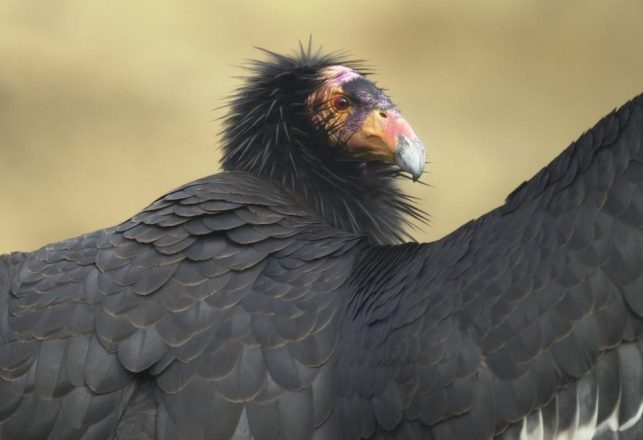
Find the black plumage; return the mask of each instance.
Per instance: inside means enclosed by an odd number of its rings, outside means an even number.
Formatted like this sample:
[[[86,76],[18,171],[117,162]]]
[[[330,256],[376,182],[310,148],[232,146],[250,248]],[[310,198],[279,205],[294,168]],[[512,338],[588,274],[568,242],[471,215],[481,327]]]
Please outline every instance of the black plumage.
[[[400,172],[380,158],[352,155],[344,142],[332,142],[329,134],[340,126],[318,126],[308,117],[307,97],[323,84],[321,71],[344,60],[305,51],[294,58],[268,53],[268,60],[255,63],[246,85],[234,96],[224,135],[224,171],[175,189],[120,225],[46,246],[35,252],[0,256],[0,438],[318,439],[401,438],[549,438],[566,435],[587,438],[640,438],[642,434],[643,320],[643,96],[639,96],[597,124],[544,169],[509,196],[506,204],[436,242],[397,244],[403,237],[404,215],[422,215],[394,185]]]
[[[302,47],[298,57],[290,57],[266,51],[269,61],[254,61],[250,66],[250,73],[245,83],[230,100],[229,113],[224,120],[222,165],[225,170],[241,170],[267,178],[301,197],[327,223],[341,229],[368,236],[374,243],[398,243],[410,237],[403,226],[410,226],[409,217],[425,221],[426,215],[412,203],[413,199],[399,190],[394,182],[401,174],[397,168],[381,161],[367,161],[348,154],[342,146],[328,142],[328,133],[333,127],[318,128],[312,123],[306,101],[309,95],[321,86],[320,70],[340,64],[364,73],[363,63],[348,59],[340,54],[323,55]]]

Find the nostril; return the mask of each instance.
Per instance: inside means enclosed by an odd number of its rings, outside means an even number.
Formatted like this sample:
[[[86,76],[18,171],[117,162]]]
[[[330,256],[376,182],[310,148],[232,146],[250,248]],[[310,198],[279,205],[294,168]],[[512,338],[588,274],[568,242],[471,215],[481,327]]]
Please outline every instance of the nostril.
[[[380,111],[379,114],[382,118],[387,118],[387,114],[383,111]]]

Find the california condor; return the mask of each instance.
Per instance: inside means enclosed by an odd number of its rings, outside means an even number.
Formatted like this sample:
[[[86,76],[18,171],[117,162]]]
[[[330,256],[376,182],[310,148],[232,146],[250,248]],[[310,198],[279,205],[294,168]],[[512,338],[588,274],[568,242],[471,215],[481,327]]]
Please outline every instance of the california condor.
[[[264,60],[255,62],[244,86],[232,97],[223,135],[223,172],[187,184],[162,197],[122,224],[43,247],[39,251],[0,256],[0,437],[4,439],[338,439],[643,438],[643,95],[607,116],[508,198],[505,204],[438,241],[424,244],[406,243],[405,221],[425,216],[395,184],[399,177],[419,178],[425,162],[423,146],[391,100],[366,77],[360,64],[303,49],[293,57],[267,52]]]

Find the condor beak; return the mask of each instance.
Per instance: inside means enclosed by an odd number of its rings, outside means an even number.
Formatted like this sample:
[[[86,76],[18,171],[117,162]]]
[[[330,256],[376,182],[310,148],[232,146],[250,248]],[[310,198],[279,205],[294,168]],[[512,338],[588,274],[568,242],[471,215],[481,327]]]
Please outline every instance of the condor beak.
[[[424,146],[408,123],[396,109],[385,110],[375,109],[369,112],[361,126],[350,138],[347,143],[348,147],[355,155],[370,157],[394,163],[402,170],[410,173],[416,182],[423,172],[425,161],[425,151]]]
[[[417,181],[423,172],[425,161],[425,150],[423,144],[417,137],[410,139],[400,134],[398,137],[397,147],[395,151],[395,163],[404,171],[409,172],[412,176],[414,182]]]

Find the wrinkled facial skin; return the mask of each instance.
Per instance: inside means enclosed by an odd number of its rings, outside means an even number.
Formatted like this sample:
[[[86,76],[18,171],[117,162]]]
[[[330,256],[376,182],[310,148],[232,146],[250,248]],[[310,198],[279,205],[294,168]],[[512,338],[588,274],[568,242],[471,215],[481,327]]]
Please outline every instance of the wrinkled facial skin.
[[[403,170],[410,172],[415,180],[421,175],[424,165],[424,148],[412,129],[389,98],[374,84],[353,70],[342,66],[331,66],[321,72],[324,79],[320,88],[308,97],[307,104],[313,123],[326,131],[331,142],[341,146],[351,155],[369,160],[379,160],[395,163]]]
[[[321,88],[309,97],[309,108],[312,112],[314,122],[324,128],[327,132],[331,141],[337,144],[344,144],[361,128],[369,112],[377,108],[394,112],[399,115],[392,101],[370,81],[351,69],[341,66],[333,66],[323,70],[323,75],[327,78],[323,83]],[[342,104],[347,105],[341,100],[342,96],[347,99],[348,107],[342,109]]]

